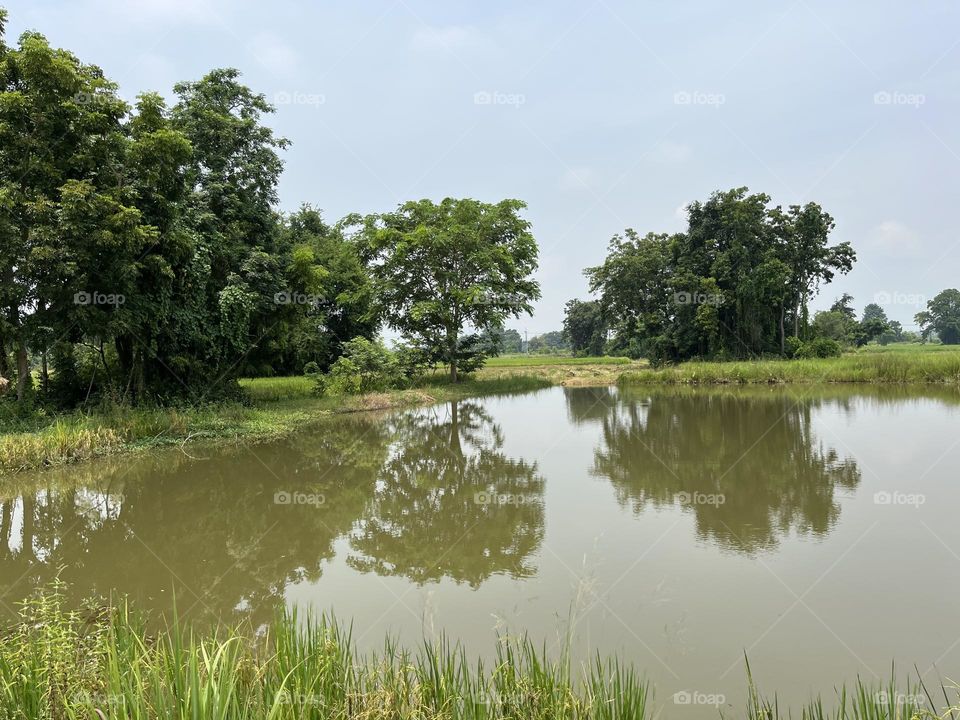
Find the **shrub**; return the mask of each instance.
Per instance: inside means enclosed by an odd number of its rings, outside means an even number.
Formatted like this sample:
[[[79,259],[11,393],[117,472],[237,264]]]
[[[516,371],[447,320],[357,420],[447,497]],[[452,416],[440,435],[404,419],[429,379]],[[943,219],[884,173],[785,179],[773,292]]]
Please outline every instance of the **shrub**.
[[[786,338],[785,343],[786,358],[792,358],[797,356],[803,347],[803,342],[797,336],[791,336]]]
[[[303,370],[303,374],[308,377],[312,377],[318,375],[321,371],[319,366],[317,362],[313,361],[308,361],[304,366]]]
[[[400,371],[407,380],[412,381],[423,375],[433,364],[430,354],[425,350],[413,346],[405,345],[401,345],[395,348],[393,353],[398,365]]]
[[[334,363],[326,376],[317,375],[324,380],[318,383],[318,392],[331,392],[335,394],[359,394],[380,391],[400,387],[406,384],[406,378],[397,357],[380,342],[358,337],[343,344],[343,355]]]
[[[838,357],[842,355],[842,346],[836,340],[821,337],[802,344],[796,353],[796,357],[805,359]]]

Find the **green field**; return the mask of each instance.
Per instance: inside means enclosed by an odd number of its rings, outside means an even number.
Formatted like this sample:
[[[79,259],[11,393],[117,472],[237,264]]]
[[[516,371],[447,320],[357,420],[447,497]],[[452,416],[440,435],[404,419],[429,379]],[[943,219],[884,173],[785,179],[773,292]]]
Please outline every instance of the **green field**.
[[[800,383],[925,383],[960,384],[960,347],[935,345],[904,345],[870,347],[835,358],[781,360],[758,360],[727,362],[687,362],[659,368],[645,368],[624,373],[619,380],[624,384],[687,384]]]
[[[631,364],[631,359],[624,357],[598,356],[580,357],[558,355],[512,354],[487,359],[485,366],[489,368],[506,367],[531,367],[561,365],[616,365]]]

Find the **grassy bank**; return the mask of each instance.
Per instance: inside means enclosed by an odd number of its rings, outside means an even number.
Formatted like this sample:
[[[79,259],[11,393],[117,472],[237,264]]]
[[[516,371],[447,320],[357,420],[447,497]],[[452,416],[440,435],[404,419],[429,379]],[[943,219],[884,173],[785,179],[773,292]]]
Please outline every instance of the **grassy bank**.
[[[66,610],[57,585],[25,604],[20,619],[0,636],[0,716],[12,719],[173,718],[370,720],[513,719],[640,720],[686,714],[674,698],[664,698],[657,708],[651,691],[634,669],[611,658],[577,667],[565,652],[555,659],[523,639],[500,639],[492,664],[468,657],[463,649],[446,641],[428,642],[411,652],[388,639],[378,654],[358,654],[349,630],[326,617],[282,615],[260,633],[244,626],[197,632],[175,622],[156,631],[125,604],[78,613]],[[921,687],[891,685],[874,687],[859,683],[849,691],[841,689],[836,700],[815,701],[794,716],[808,718],[903,720],[952,716],[956,693],[944,690],[942,698],[927,696]],[[792,715],[753,689],[745,713],[751,719],[774,720]]]
[[[624,357],[602,356],[579,357],[560,355],[517,354],[515,355],[505,355],[488,359],[485,364],[485,368],[520,367],[535,367],[565,365],[579,365],[583,366],[598,365],[627,365],[634,361]]]
[[[735,384],[758,383],[919,383],[960,384],[960,350],[884,350],[880,349],[857,352],[836,358],[793,360],[767,360],[732,362],[688,362],[661,368],[644,368],[624,372],[619,381],[626,384]]]
[[[605,358],[577,358],[558,356],[507,356],[502,358],[494,358],[475,374],[477,378],[483,380],[505,380],[512,377],[531,376],[545,380],[554,385],[573,386],[599,386],[615,384],[621,376],[628,372],[646,367],[646,361],[632,361],[626,358],[609,357]]]
[[[540,389],[551,384],[548,379],[523,374],[498,377],[478,377],[453,385],[440,378],[413,389],[355,396],[314,397],[312,383],[304,377],[268,378],[240,381],[250,400],[247,404],[236,402],[207,405],[199,407],[145,408],[115,407],[86,414],[79,412],[9,422],[0,428],[0,473],[10,473],[35,468],[80,461],[121,452],[206,439],[272,438],[302,429],[304,425],[336,414],[405,407],[477,396],[485,396]]]

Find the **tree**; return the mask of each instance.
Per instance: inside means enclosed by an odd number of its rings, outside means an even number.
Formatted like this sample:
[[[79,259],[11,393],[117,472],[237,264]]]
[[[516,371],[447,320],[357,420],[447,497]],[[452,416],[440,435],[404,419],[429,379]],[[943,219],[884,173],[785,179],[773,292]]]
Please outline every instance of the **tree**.
[[[834,220],[817,205],[793,206],[786,211],[769,207],[770,199],[766,194],[749,194],[747,188],[736,188],[687,205],[687,232],[670,235],[650,233],[642,237],[631,228],[613,238],[603,265],[586,269],[591,291],[596,292],[614,335],[609,350],[633,356],[645,356],[656,362],[701,358],[753,357],[774,351],[785,355],[787,326],[798,337],[807,323],[807,305],[821,283],[830,282],[836,273],[849,271],[856,255],[848,244],[827,245]]]
[[[603,355],[607,337],[607,328],[601,305],[598,301],[588,301],[584,302],[574,299],[566,302],[563,334],[575,354],[595,356]]]
[[[522,352],[523,344],[523,339],[518,330],[512,329],[506,329],[501,336],[501,349],[503,353],[510,354],[514,354]]]
[[[906,339],[901,322],[893,320],[888,322],[886,328],[877,339],[880,345],[887,345],[894,342],[902,342]]]
[[[830,312],[837,312],[852,321],[856,319],[856,314],[852,304],[854,299],[853,296],[847,293],[843,293],[840,297],[836,299],[830,308]]]
[[[881,306],[875,303],[870,303],[865,306],[861,322],[864,323],[877,319],[881,321],[886,326],[889,322],[889,321],[885,312]]]
[[[945,289],[927,303],[927,310],[916,314],[915,320],[921,328],[923,340],[928,340],[934,331],[943,344],[948,345],[960,344],[960,290],[954,289]]]
[[[808,203],[803,206],[792,205],[785,213],[778,207],[770,213],[780,251],[781,258],[790,269],[787,297],[793,300],[793,335],[799,338],[801,325],[806,323],[808,315],[808,303],[815,295],[821,283],[826,284],[832,281],[836,273],[848,273],[857,257],[849,242],[843,242],[833,246],[828,246],[829,234],[835,226],[834,219],[816,203]],[[785,313],[781,309],[781,343],[783,343]]]
[[[356,338],[373,339],[380,325],[373,285],[352,230],[362,220],[357,216],[348,216],[331,227],[324,221],[319,210],[306,204],[282,220],[275,252],[281,269],[281,287],[271,299],[274,305],[263,317],[265,324],[254,332],[261,338],[245,362],[244,373],[252,375],[275,374],[299,374],[308,362],[315,362],[324,372],[340,357],[345,343]]]
[[[22,34],[17,47],[6,46],[3,36],[7,14],[0,9],[0,309],[0,355],[6,356],[8,343],[15,351],[18,399],[23,399],[30,383],[29,346],[36,345],[45,359],[45,344],[74,329],[73,294],[79,291],[118,292],[107,287],[71,288],[86,270],[98,269],[101,278],[112,277],[120,259],[145,247],[150,235],[124,192],[122,164],[125,142],[121,122],[128,108],[98,67],[84,64],[66,50],[51,48],[43,36],[32,31]],[[116,307],[87,307],[84,316],[105,323],[116,311]],[[76,244],[85,245],[79,257],[74,251]],[[95,257],[95,267],[81,264]]]
[[[857,326],[856,321],[840,310],[829,310],[816,313],[812,322],[813,337],[830,339],[848,345],[853,339],[853,334]]]
[[[457,382],[459,366],[484,356],[476,343],[461,337],[466,325],[481,333],[502,327],[506,318],[532,312],[532,302],[540,297],[539,284],[530,277],[537,267],[537,247],[528,222],[519,215],[525,204],[515,199],[488,205],[471,199],[446,199],[438,204],[428,200],[405,202],[394,212],[367,218],[366,247],[372,259],[371,273],[379,284],[380,301],[386,321],[407,339],[428,352],[434,360],[448,365],[451,379]]]

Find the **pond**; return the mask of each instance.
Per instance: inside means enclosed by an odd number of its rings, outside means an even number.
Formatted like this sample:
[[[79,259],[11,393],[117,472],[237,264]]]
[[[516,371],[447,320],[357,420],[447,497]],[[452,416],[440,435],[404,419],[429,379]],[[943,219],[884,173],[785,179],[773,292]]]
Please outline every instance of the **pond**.
[[[859,676],[874,682],[914,672],[960,680],[960,521],[960,393],[946,389],[805,387],[748,389],[554,388],[528,394],[468,400],[390,414],[339,416],[278,442],[177,448],[7,479],[0,501],[0,603],[7,613],[32,589],[58,575],[68,583],[71,602],[120,591],[151,611],[177,610],[198,623],[246,618],[260,624],[284,605],[312,606],[353,622],[355,638],[362,648],[379,648],[389,633],[412,645],[445,632],[477,655],[491,656],[497,633],[526,633],[555,652],[567,646],[577,660],[615,654],[641,668],[670,716],[717,717],[716,705],[744,708],[747,656],[761,689],[792,705]]]

